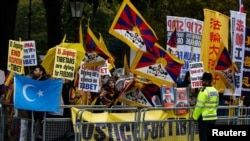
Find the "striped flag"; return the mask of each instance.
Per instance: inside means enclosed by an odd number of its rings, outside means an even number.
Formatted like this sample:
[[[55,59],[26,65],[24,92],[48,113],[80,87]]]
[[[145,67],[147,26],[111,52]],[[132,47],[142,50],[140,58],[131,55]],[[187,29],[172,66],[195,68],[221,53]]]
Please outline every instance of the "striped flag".
[[[151,53],[145,52],[137,52],[136,56],[133,63],[132,64],[130,69],[132,73],[152,81],[154,83],[160,86],[163,84],[168,85],[166,86],[173,85],[179,76],[180,75],[180,71],[184,63],[184,61],[179,59],[165,50],[160,45],[156,43]]]
[[[105,60],[109,58],[108,54],[110,53],[108,52],[102,48],[101,49],[101,45],[99,41],[94,34],[90,28],[89,23],[88,25],[86,39],[86,49],[87,53],[94,53],[94,52],[99,56],[103,58]]]
[[[167,43],[167,50],[172,54],[177,55],[177,32],[175,27],[173,31],[171,34],[170,38]]]
[[[123,3],[122,3],[118,12],[109,30],[109,33],[119,39],[125,43],[132,49],[136,51],[140,50],[141,51],[147,52],[148,51],[152,51],[153,45],[154,47],[154,43],[158,41],[158,39],[155,33],[151,27],[148,24],[134,6],[129,0],[123,0]]]
[[[223,43],[222,41],[221,46],[219,49],[217,61],[216,61],[217,63],[215,67],[216,70],[225,70],[230,67],[231,67],[233,63],[232,64],[232,60],[227,48],[226,48]]]

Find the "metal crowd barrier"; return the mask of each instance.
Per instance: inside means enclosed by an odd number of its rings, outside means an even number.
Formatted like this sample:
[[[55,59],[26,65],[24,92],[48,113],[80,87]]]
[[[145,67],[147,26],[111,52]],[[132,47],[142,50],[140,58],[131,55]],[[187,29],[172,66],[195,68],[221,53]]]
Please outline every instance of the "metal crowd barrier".
[[[111,108],[107,108],[104,106],[67,105],[69,106],[60,106],[66,108],[76,107],[79,109],[75,117],[75,123],[72,122],[72,118],[49,118],[45,116],[43,123],[43,141],[62,141],[105,140],[124,141],[122,140],[136,141],[199,141],[198,133],[197,122],[192,120],[193,107],[182,108],[180,109],[187,109],[188,113],[189,114],[176,116],[174,112],[180,108],[166,108],[162,107],[150,108],[145,108],[139,109],[135,107],[129,107],[115,106]],[[0,111],[0,141],[12,141],[14,136],[10,135],[19,134],[17,129],[21,126],[21,122],[24,122],[28,128],[26,135],[26,141],[34,141],[31,128],[34,127],[34,122],[30,119],[15,117],[6,115],[1,106]],[[219,106],[219,110],[224,110],[229,114],[219,115],[216,124],[225,125],[250,125],[250,107],[238,106]],[[84,114],[89,113],[102,114],[103,110],[107,114],[114,114],[116,119],[123,118],[128,115],[122,113],[130,113],[133,115],[133,119],[125,122],[121,121],[117,122],[110,120],[107,121],[100,119],[100,121],[89,122],[84,119]],[[154,114],[154,112],[162,114],[161,116]],[[159,117],[158,121],[153,117]]]

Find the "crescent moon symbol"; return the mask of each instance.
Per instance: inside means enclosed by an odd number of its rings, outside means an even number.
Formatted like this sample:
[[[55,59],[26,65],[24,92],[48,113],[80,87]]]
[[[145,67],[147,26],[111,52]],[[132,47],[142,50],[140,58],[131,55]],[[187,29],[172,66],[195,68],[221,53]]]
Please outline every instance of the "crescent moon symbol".
[[[32,99],[28,97],[26,91],[28,87],[35,87],[35,86],[28,84],[26,85],[24,85],[22,90],[23,94],[23,96],[27,101],[32,102],[36,100],[34,99]]]

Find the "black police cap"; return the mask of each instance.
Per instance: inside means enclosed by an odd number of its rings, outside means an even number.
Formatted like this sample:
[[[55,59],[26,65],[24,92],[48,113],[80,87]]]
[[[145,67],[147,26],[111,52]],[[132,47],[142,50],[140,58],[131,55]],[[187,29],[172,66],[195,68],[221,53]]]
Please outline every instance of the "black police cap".
[[[202,77],[201,80],[205,80],[212,81],[213,78],[211,73],[208,72],[204,72]]]

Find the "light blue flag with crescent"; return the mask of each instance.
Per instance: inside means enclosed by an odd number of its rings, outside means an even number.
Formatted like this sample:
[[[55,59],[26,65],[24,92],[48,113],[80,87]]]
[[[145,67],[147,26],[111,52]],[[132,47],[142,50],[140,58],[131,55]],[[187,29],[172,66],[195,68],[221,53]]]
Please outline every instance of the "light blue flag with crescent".
[[[34,111],[55,112],[59,112],[60,110],[60,96],[62,88],[63,83],[61,79],[50,79],[42,81],[38,81],[27,77],[16,74],[15,73],[14,82],[14,107],[18,109],[21,109]]]

